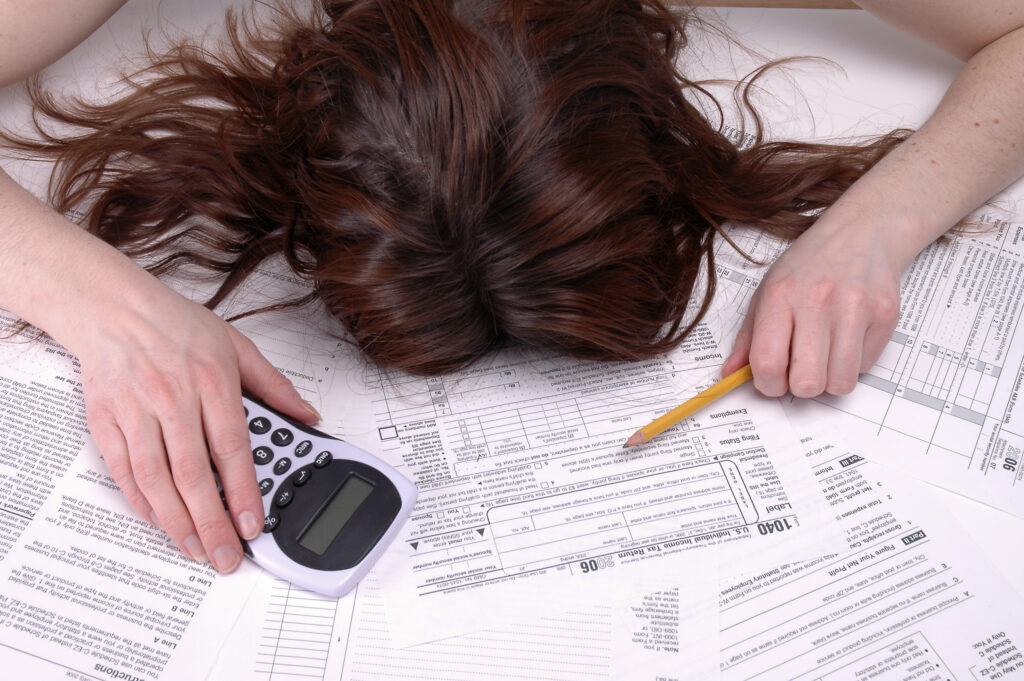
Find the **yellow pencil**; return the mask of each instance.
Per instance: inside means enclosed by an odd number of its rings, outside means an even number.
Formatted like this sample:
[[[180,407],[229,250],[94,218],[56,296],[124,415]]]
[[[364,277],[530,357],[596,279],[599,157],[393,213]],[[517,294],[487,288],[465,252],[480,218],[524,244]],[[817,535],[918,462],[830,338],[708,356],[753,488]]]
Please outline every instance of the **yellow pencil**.
[[[628,438],[623,447],[625,448],[642,444],[648,441],[736,387],[752,379],[751,369],[749,364],[730,374],[712,386],[638,430]]]

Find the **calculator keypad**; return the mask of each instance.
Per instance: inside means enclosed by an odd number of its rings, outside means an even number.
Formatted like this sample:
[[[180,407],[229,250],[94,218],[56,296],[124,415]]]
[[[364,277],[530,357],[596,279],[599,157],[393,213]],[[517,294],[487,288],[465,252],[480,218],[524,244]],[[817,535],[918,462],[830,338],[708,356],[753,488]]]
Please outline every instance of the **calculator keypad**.
[[[274,532],[282,520],[278,510],[287,507],[293,500],[298,488],[302,487],[310,481],[316,468],[323,468],[331,463],[333,456],[330,451],[322,451],[314,459],[312,464],[295,470],[287,480],[287,484],[279,484],[279,479],[288,473],[292,465],[292,460],[287,456],[280,456],[287,451],[275,450],[275,447],[284,448],[295,442],[295,433],[288,427],[278,427],[270,417],[256,416],[248,422],[249,431],[257,435],[269,434],[270,445],[260,445],[252,449],[253,459],[259,473],[272,473],[272,477],[261,477],[259,484],[261,494],[265,497],[273,493],[272,501],[265,516],[264,533]],[[314,451],[314,446],[311,440],[305,439],[297,443],[292,451],[294,458],[306,457]],[[274,463],[270,471],[262,468]]]
[[[273,450],[265,446],[259,446],[252,450],[254,462],[257,465],[264,465],[273,460],[274,456]]]
[[[271,433],[271,442],[277,446],[288,446],[294,439],[294,435],[291,430],[284,428],[280,428]]]

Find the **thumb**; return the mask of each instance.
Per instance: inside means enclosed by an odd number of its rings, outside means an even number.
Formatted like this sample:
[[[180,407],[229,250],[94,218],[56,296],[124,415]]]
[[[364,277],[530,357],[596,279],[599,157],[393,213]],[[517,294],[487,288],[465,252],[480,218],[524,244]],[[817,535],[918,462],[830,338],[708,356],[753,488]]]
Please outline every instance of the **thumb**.
[[[753,323],[753,312],[748,312],[736,336],[732,351],[722,366],[721,373],[723,377],[732,373],[749,363],[749,353],[751,344]]]
[[[314,407],[301,397],[288,378],[278,371],[261,353],[252,341],[229,325],[229,333],[233,342],[238,360],[238,368],[242,387],[270,407],[305,424],[313,425],[320,421],[321,417]]]

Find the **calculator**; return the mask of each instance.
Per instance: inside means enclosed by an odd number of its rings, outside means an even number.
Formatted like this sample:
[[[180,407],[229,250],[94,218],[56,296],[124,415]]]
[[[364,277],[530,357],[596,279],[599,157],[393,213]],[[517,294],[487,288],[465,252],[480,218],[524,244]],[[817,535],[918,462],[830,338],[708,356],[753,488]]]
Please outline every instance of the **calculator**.
[[[246,555],[269,572],[303,588],[338,598],[351,590],[381,556],[409,516],[417,496],[416,486],[392,467],[366,451],[322,433],[273,410],[248,394],[242,396],[265,515],[264,529],[256,539],[241,542]]]

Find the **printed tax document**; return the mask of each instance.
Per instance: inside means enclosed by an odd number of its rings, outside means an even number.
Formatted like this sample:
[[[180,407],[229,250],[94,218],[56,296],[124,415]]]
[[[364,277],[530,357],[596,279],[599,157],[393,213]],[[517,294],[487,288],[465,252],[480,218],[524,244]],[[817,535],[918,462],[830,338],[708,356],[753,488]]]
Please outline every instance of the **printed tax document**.
[[[824,395],[813,400],[783,400],[788,414],[800,429],[825,419],[833,422],[851,437],[871,438],[879,461],[953,491],[964,494],[1020,516],[1024,515],[1024,409],[1019,407],[1024,366],[1024,304],[1024,226],[980,214],[970,221],[972,232],[934,243],[916,258],[902,278],[900,321],[876,365],[859,377],[858,387],[851,395],[836,397]],[[718,251],[719,296],[716,300],[719,315],[742,312],[764,273],[763,267],[746,261],[724,244]],[[770,261],[782,251],[784,242],[740,228],[733,233],[738,244],[757,259]]]
[[[862,679],[1024,679],[1024,599],[1007,584],[927,486],[870,461],[871,451],[860,453],[816,439],[808,442],[808,456],[835,520],[846,532],[848,550],[808,562],[788,564],[721,585],[721,666],[723,679],[819,679],[826,681]]]
[[[805,493],[808,469],[778,402],[758,396],[750,387],[739,389],[643,447],[622,450],[625,437],[693,392],[679,388],[697,376],[715,375],[721,354],[710,316],[692,342],[664,358],[633,364],[569,362],[511,352],[496,355],[467,370],[436,379],[383,374],[377,369],[343,371],[354,378],[345,436],[357,445],[404,463],[419,488],[419,499],[402,540],[379,564],[394,640],[402,647],[502,624],[510,617],[531,616],[536,607],[579,602],[579,590],[596,581],[605,590],[654,570],[692,572],[728,570],[741,559],[761,561],[826,552],[832,527],[820,521],[818,497]]]
[[[212,568],[185,559],[163,533],[137,517],[106,472],[106,467],[86,435],[81,389],[71,357],[53,342],[20,342],[0,345],[0,573],[0,667],[33,679],[147,679],[173,681],[204,676],[237,613],[236,603],[248,597],[259,571],[247,564],[229,579],[219,578]],[[14,320],[3,314],[0,327],[8,332]]]
[[[871,448],[881,460],[907,473],[1019,515],[1024,515],[1020,455],[1024,447],[1018,405],[1024,350],[1020,298],[1024,262],[1019,221],[1013,218],[1024,192],[1024,184],[1017,183],[967,222],[971,233],[932,245],[916,259],[902,279],[900,323],[877,365],[867,372],[852,395],[791,405],[807,411],[810,422],[826,418],[853,436],[879,440]],[[836,11],[802,12],[750,9],[721,12],[734,35],[760,55],[716,43],[701,51],[718,58],[691,64],[711,75],[745,74],[764,59],[818,54],[836,62],[798,61],[768,73],[751,94],[768,125],[768,138],[829,139],[876,135],[898,127],[915,128],[925,120],[961,65],[942,51],[910,40],[865,14]],[[766,268],[746,261],[725,245],[717,250],[719,315],[743,314]],[[739,245],[762,263],[770,263],[789,244],[752,231],[736,230]],[[727,107],[723,117],[728,131],[741,145],[750,141],[725,88],[715,90]]]
[[[387,681],[505,681],[515,675],[538,681],[623,681],[709,681],[719,676],[717,582],[712,579],[697,600],[681,601],[679,590],[643,591],[645,585],[635,585],[634,594],[619,604],[602,601],[583,603],[563,612],[404,649],[393,646],[376,575],[371,573],[353,592],[341,600],[329,600],[265,576],[260,582],[207,680],[230,681],[240,676],[267,681],[281,681],[298,678],[346,681],[364,679]]]

